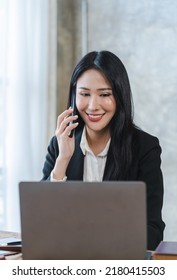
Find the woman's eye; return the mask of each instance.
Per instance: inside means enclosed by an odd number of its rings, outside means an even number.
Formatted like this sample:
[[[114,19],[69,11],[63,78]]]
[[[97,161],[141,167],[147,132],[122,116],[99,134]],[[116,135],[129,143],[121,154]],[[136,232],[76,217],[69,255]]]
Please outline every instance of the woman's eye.
[[[108,97],[112,94],[110,93],[103,93],[99,95],[102,97]]]
[[[90,93],[85,93],[87,92],[83,93],[79,93],[83,96],[85,96],[85,97],[90,95]]]

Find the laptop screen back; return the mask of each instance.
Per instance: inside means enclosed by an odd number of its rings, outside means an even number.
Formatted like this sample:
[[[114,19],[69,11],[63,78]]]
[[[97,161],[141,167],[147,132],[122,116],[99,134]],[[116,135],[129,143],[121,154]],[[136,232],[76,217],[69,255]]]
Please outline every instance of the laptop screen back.
[[[145,184],[142,182],[102,182],[88,183],[79,181],[53,182],[46,181],[44,182],[21,182],[19,187],[20,195],[21,224],[22,244],[23,259],[86,259],[144,259],[146,251],[146,209]]]

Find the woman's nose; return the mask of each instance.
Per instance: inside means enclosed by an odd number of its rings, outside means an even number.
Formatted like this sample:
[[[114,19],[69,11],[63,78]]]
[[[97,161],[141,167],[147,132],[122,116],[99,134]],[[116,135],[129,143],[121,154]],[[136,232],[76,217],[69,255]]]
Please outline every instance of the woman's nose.
[[[96,96],[91,96],[89,100],[88,108],[91,110],[95,110],[99,108],[99,106],[98,97]]]

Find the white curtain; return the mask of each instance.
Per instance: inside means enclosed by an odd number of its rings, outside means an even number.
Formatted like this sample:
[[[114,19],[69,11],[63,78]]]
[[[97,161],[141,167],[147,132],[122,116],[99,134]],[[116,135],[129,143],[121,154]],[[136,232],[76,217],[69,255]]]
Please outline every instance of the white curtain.
[[[1,94],[3,94],[4,114],[4,124],[3,128],[4,142],[3,156],[4,160],[3,165],[3,181],[5,208],[5,230],[16,231],[20,230],[19,196],[18,189],[18,183],[23,180],[27,181],[40,180],[42,176],[42,169],[46,151],[46,147],[48,140],[48,114],[49,110],[48,106],[49,90],[50,86],[49,81],[49,68],[51,71],[50,56],[55,56],[55,53],[49,54],[52,49],[49,45],[50,33],[50,26],[49,22],[50,18],[50,0],[5,0],[5,5],[4,30],[5,28],[4,45],[4,81]],[[52,101],[49,106],[53,106]],[[54,92],[50,95],[54,96]],[[55,91],[55,86],[52,90]],[[55,107],[52,111],[55,112]]]

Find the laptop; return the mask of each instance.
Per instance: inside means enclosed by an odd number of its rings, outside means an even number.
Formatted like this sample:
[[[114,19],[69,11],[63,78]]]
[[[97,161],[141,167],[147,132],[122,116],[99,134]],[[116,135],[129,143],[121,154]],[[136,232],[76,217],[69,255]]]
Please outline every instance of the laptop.
[[[19,184],[21,223],[22,249],[23,259],[38,260],[46,259],[57,260],[104,260],[127,259],[131,260],[136,259],[145,259],[147,242],[146,207],[146,187],[144,182],[90,182],[74,181],[58,182],[42,181],[40,182],[22,182]]]

